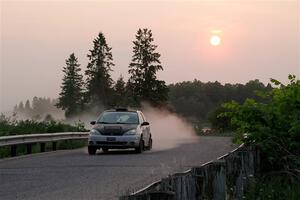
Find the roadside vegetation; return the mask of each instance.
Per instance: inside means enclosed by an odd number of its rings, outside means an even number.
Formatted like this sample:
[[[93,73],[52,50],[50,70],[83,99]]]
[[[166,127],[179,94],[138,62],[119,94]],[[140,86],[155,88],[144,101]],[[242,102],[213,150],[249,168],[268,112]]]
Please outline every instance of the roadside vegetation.
[[[253,99],[247,99],[242,103],[233,101],[223,104],[216,117],[216,125],[229,129],[235,129],[234,141],[238,143],[242,142],[246,144],[258,145],[261,150],[262,161],[261,166],[262,176],[258,179],[256,184],[249,190],[248,199],[274,199],[274,197],[279,197],[282,199],[300,199],[299,187],[300,183],[300,81],[293,75],[289,75],[289,83],[285,85],[277,80],[271,79],[271,82],[276,86],[270,92],[258,92],[257,95],[265,100],[263,102],[259,102]]]
[[[16,120],[15,118],[7,117],[1,113],[0,118],[0,136],[18,135],[23,134],[47,133],[66,132],[80,132],[87,131],[84,127],[84,123],[78,123],[74,125],[66,124],[65,124],[61,122],[57,122],[52,120],[51,121],[47,121],[25,120]]]
[[[52,121],[54,120],[48,121],[24,120],[17,120],[11,117],[7,117],[2,114],[0,116],[0,137],[3,136],[19,135],[28,134],[35,134],[63,132],[81,132],[88,131],[84,127],[84,123],[78,123],[74,125],[66,124],[60,122]],[[71,149],[86,146],[86,140],[67,140],[63,141],[57,141],[57,150],[67,149]],[[0,147],[0,158],[9,157],[10,155],[10,147]],[[22,155],[26,154],[26,145],[18,145],[17,151],[17,155]],[[36,153],[40,152],[40,148],[39,144],[32,144],[32,153]],[[52,151],[52,143],[46,143],[45,151]]]

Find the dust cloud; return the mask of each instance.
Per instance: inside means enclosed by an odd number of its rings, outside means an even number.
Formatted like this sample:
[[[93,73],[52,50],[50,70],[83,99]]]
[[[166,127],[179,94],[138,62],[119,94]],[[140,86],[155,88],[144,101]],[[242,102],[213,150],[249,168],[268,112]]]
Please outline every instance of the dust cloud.
[[[150,123],[150,127],[153,139],[153,150],[164,150],[168,149],[173,148],[181,144],[195,142],[197,141],[198,137],[197,137],[192,125],[179,116],[174,113],[172,113],[165,109],[154,108],[148,105],[144,104],[142,110],[145,116],[147,121]]]
[[[105,107],[100,104],[96,106],[94,106],[91,108],[86,109],[79,114],[76,115],[72,117],[66,118],[65,117],[64,122],[71,124],[82,123],[83,123],[86,129],[89,130],[94,126],[90,125],[91,120],[92,121],[98,120],[97,119],[104,110],[106,110]]]
[[[143,103],[141,109],[150,125],[153,141],[153,150],[164,150],[168,149],[173,148],[181,144],[194,142],[197,141],[197,137],[192,125],[181,117],[163,108],[157,108],[153,107],[146,103]],[[70,118],[65,118],[63,110],[60,109],[52,110],[45,113],[52,115],[51,116],[54,120],[70,124],[75,125],[79,123],[83,123],[86,129],[89,130],[93,127],[90,122],[97,119],[101,113],[105,110],[104,106],[98,105],[86,110],[75,116]],[[30,117],[22,113],[18,113],[17,119],[30,119]],[[136,110],[136,108],[128,108],[131,110]],[[41,116],[41,121],[46,116]]]

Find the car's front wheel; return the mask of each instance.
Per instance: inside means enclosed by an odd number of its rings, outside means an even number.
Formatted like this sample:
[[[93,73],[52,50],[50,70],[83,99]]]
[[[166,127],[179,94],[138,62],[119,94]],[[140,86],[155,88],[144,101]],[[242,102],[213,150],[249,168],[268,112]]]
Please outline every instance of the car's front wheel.
[[[144,143],[142,139],[141,139],[139,143],[139,147],[135,148],[135,151],[138,153],[142,153],[144,150]]]
[[[95,155],[97,150],[96,148],[92,146],[88,146],[88,151],[89,155]]]
[[[151,137],[149,140],[149,141],[148,145],[147,150],[151,150],[152,148],[153,142]]]

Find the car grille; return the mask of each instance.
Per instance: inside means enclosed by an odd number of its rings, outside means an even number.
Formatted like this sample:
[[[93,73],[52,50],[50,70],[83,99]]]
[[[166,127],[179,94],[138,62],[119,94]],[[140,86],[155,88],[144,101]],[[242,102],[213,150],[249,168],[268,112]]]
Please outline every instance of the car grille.
[[[96,144],[103,145],[124,145],[128,143],[126,142],[119,142],[121,141],[117,142],[105,141],[97,141]]]
[[[104,127],[104,130],[102,131],[101,132],[102,135],[113,136],[120,136],[124,134],[124,133],[121,127],[119,126],[115,127],[111,126],[106,127],[108,126]]]

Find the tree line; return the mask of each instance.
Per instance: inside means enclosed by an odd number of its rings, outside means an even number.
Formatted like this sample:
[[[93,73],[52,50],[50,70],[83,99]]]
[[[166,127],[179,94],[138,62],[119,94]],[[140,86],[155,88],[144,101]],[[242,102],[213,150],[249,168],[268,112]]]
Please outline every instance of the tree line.
[[[24,105],[23,101],[22,101],[18,104],[14,106],[13,111],[15,114],[22,118],[27,118],[35,120],[43,120],[48,121],[52,120],[54,115],[58,115],[62,111],[56,107],[57,101],[58,103],[57,99],[53,99],[41,97],[36,97],[35,95],[31,101],[27,100],[26,100]]]
[[[265,102],[266,100],[256,95],[258,93],[271,91],[273,87],[269,84],[265,85],[257,79],[255,80],[251,80],[244,84],[229,84],[231,83],[223,84],[216,81],[204,83],[199,80],[179,82],[179,83],[167,85],[168,95],[165,104],[165,108],[182,116],[190,121],[197,123],[197,122],[210,121],[215,128],[227,128],[229,122],[222,118],[217,118],[217,115],[225,109],[221,107],[222,103],[234,100],[239,103],[243,102],[248,98],[252,98],[259,102]],[[16,105],[14,111],[30,118],[41,119],[47,113],[51,114],[53,110],[60,111],[54,106],[58,103],[58,99],[51,100],[48,98],[42,98],[34,97],[31,103],[27,100],[24,107],[23,101]],[[116,105],[125,106],[130,103],[131,98],[126,87],[128,83],[124,82],[122,75],[114,85],[112,89],[114,92],[112,98]]]
[[[93,46],[87,55],[89,61],[87,65],[87,69],[84,71],[85,79],[81,72],[80,65],[77,58],[73,52],[69,57],[63,69],[64,76],[62,81],[61,90],[56,106],[65,110],[66,117],[74,116],[84,110],[95,109],[101,105],[105,108],[124,106],[139,107],[142,101],[146,101],[155,106],[163,105],[167,101],[168,89],[164,81],[157,79],[156,74],[158,71],[163,70],[160,60],[160,54],[156,51],[157,45],[153,44],[154,39],[151,30],[147,29],[139,29],[136,34],[133,43],[133,52],[132,59],[128,67],[129,78],[126,83],[121,75],[116,82],[111,77],[111,73],[115,65],[113,61],[112,48],[109,46],[103,33],[101,31],[93,41]]]
[[[262,103],[264,100],[256,95],[257,92],[263,92],[270,91],[272,88],[271,84],[265,85],[257,79],[248,81],[246,84],[229,84],[231,83],[222,84],[216,81],[214,82],[209,82],[205,83],[195,79],[194,81],[186,81],[174,84],[169,85],[169,95],[168,104],[171,110],[187,118],[193,122],[201,122],[209,120],[213,123],[215,119],[214,117],[217,110],[218,111],[221,104],[229,101],[233,100],[240,103],[248,98],[252,98]]]

